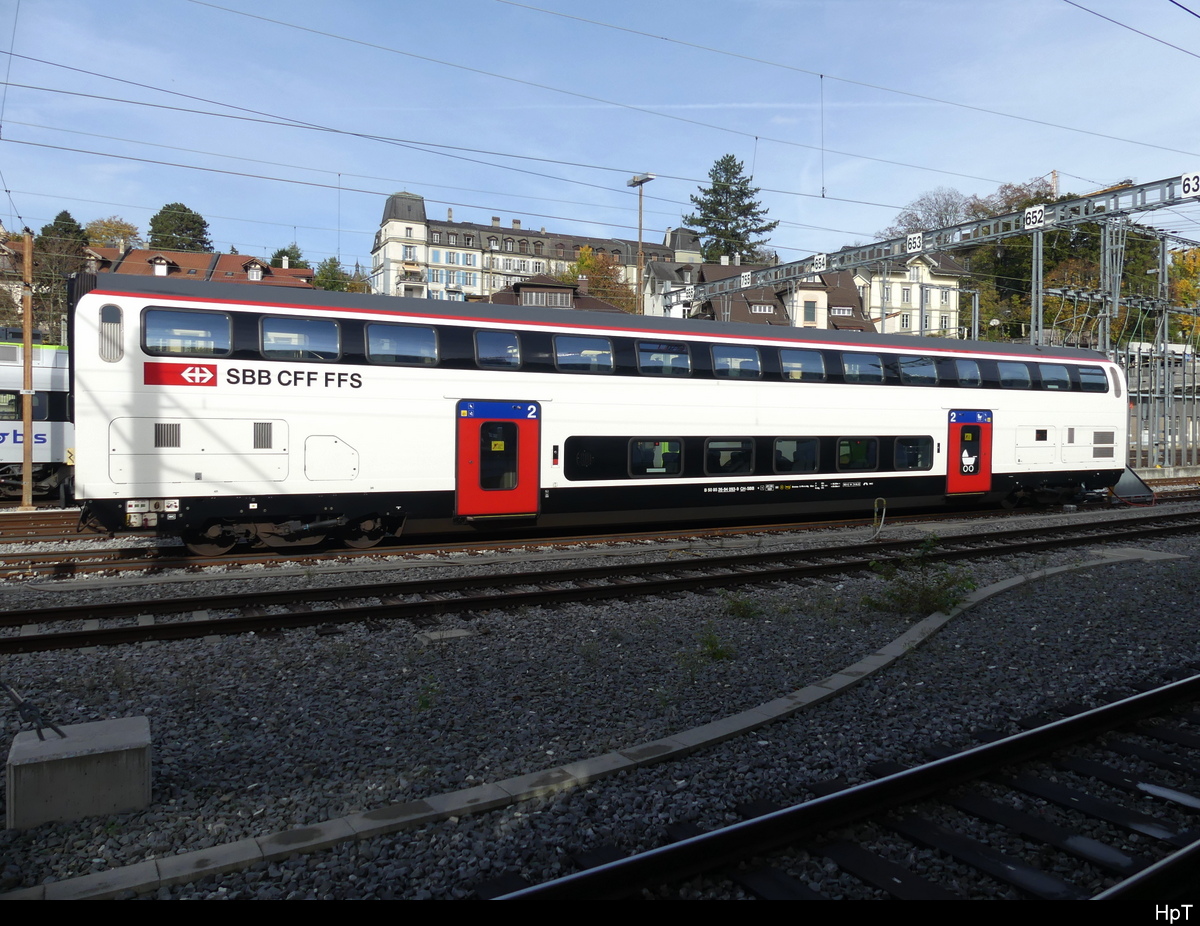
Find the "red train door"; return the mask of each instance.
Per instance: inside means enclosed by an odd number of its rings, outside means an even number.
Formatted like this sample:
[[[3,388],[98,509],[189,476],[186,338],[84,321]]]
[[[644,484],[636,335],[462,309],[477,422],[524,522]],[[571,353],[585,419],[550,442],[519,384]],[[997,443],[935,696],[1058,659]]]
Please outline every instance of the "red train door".
[[[949,417],[947,495],[984,493],[990,491],[992,479],[991,466],[992,429],[993,419],[991,410],[950,410]]]
[[[539,462],[540,404],[536,402],[463,401],[457,403],[456,498],[456,516],[468,519],[499,517],[537,517],[539,497]]]

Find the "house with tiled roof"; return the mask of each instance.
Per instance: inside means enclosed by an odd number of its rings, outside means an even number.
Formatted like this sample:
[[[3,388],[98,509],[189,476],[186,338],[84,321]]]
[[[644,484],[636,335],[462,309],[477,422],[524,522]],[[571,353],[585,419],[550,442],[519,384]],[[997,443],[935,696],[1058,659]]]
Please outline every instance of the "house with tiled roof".
[[[311,288],[315,270],[308,268],[272,267],[267,260],[252,256],[225,253],[176,251],[160,249],[125,249],[90,247],[83,252],[90,272],[174,277],[210,281],[249,283],[279,286]]]

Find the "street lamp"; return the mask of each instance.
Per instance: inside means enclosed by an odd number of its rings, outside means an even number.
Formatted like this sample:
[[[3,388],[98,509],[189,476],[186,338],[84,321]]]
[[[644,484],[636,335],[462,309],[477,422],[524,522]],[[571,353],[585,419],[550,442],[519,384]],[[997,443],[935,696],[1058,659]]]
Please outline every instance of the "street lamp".
[[[644,315],[643,276],[644,259],[643,242],[643,186],[657,177],[652,173],[644,173],[633,176],[627,183],[627,187],[637,187],[639,199],[638,257],[636,285],[637,293],[637,314]]]

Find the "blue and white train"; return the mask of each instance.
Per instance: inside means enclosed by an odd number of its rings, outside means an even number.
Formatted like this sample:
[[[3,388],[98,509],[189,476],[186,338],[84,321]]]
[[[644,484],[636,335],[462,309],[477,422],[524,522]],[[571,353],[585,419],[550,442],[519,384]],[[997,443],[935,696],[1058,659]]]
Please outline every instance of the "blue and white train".
[[[71,316],[77,495],[86,514],[110,530],[153,528],[182,537],[197,553],[219,553],[243,539],[282,548],[332,537],[352,546],[370,546],[386,536],[518,528],[569,529],[605,525],[676,525],[870,512],[880,498],[891,510],[984,507],[1025,499],[1052,500],[1114,484],[1124,469],[1127,400],[1122,372],[1099,353],[1075,350],[462,303],[111,275],[78,278]]]
[[[66,348],[35,343],[32,352],[33,386],[33,460],[32,489],[34,497],[63,497],[68,492],[74,441],[74,428],[69,421],[68,392],[69,378],[68,355]],[[19,499],[22,495],[23,463],[25,435],[23,427],[23,347],[20,330],[0,329],[0,497]]]

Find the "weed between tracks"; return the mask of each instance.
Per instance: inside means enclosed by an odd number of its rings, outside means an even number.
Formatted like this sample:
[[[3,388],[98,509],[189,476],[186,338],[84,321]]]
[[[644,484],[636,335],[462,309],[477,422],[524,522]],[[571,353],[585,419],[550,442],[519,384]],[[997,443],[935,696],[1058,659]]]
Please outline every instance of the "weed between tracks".
[[[965,570],[948,566],[932,559],[940,540],[935,536],[929,536],[914,553],[889,563],[874,563],[871,568],[888,582],[879,595],[865,595],[862,603],[873,610],[891,612],[904,617],[924,617],[935,612],[948,612],[964,600],[975,585]]]

